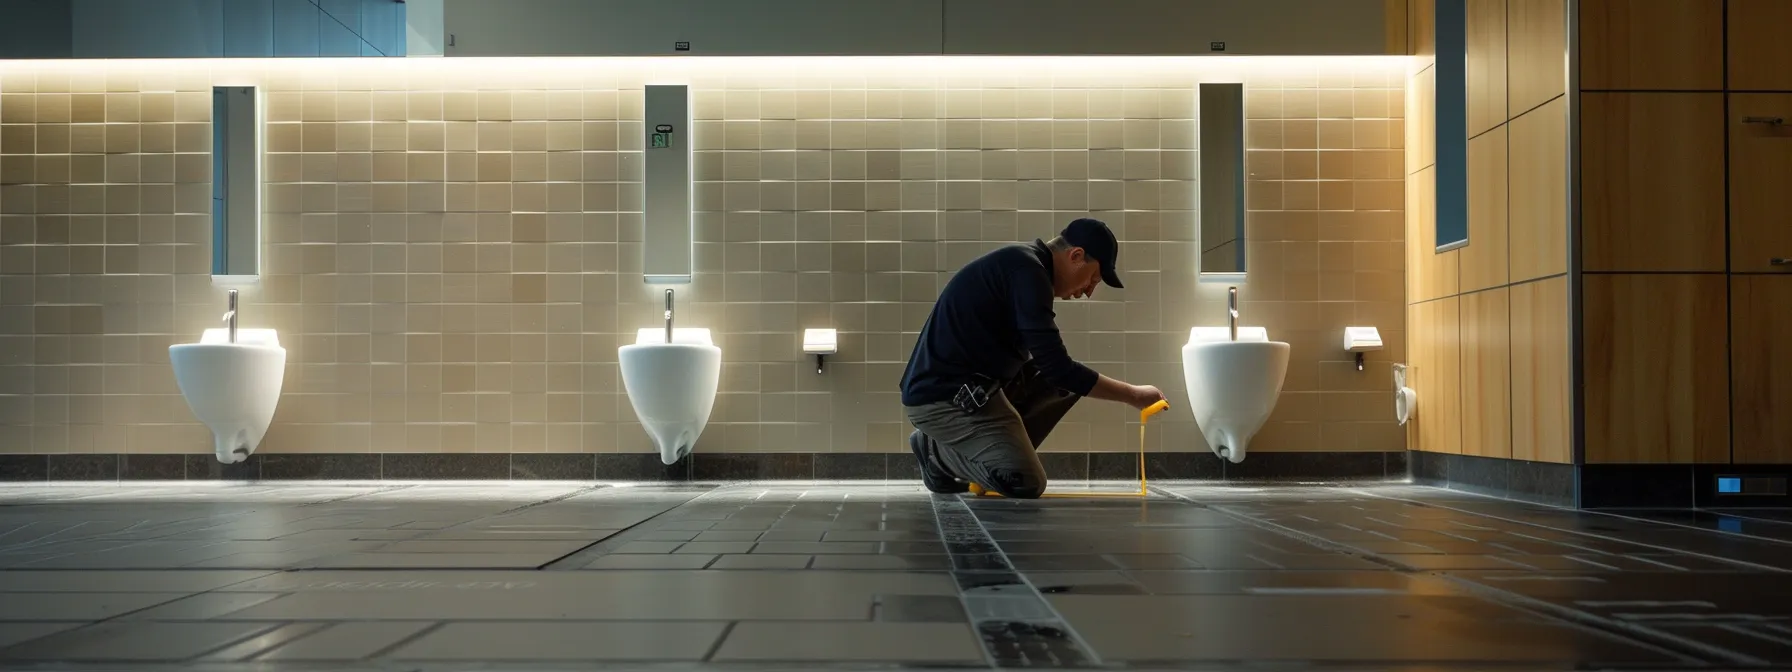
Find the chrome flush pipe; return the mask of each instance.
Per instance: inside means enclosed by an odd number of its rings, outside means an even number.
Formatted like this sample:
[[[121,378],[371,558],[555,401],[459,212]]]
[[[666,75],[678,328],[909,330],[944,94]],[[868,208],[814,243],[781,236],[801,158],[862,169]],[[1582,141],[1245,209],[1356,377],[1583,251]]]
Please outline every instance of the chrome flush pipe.
[[[1236,287],[1229,287],[1229,296],[1228,300],[1229,312],[1229,333],[1231,341],[1238,341],[1238,319],[1239,315],[1238,304],[1238,291]]]
[[[666,343],[669,344],[673,343],[673,303],[674,289],[667,289],[665,293],[665,309],[664,313],[665,325]]]
[[[228,292],[228,299],[227,310],[222,317],[222,321],[227,322],[228,342],[233,344],[238,341],[238,290],[231,288]]]

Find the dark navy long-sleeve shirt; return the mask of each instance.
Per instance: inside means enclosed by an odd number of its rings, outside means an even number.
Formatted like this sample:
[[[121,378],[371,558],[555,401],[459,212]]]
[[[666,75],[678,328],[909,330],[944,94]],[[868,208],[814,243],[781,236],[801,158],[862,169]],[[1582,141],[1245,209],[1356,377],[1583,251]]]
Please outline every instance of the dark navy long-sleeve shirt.
[[[1087,396],[1098,381],[1098,373],[1071,358],[1062,341],[1053,310],[1052,257],[1044,242],[1036,240],[1033,244],[1009,244],[971,261],[947,283],[921,332],[901,382],[902,404],[912,406],[951,400],[962,384],[972,381],[972,374],[980,374],[1002,382],[1015,378],[1029,358],[1047,382],[1079,396]]]

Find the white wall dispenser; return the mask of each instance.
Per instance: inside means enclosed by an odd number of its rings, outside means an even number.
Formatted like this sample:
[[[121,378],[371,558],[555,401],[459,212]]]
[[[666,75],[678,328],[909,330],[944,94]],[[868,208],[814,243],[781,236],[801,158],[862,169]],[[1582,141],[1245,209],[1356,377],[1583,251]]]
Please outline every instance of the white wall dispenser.
[[[804,355],[815,355],[817,364],[817,374],[822,373],[825,355],[836,354],[838,346],[837,330],[832,328],[811,328],[804,331],[802,344]]]
[[[1345,351],[1354,353],[1357,371],[1363,371],[1365,363],[1364,353],[1381,349],[1385,346],[1376,327],[1370,326],[1346,326],[1343,338]]]

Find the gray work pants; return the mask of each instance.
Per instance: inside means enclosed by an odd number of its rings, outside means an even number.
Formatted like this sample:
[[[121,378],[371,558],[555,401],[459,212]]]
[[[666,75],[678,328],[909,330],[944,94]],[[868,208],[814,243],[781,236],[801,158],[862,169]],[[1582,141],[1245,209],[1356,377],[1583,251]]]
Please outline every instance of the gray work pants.
[[[1017,378],[1007,383],[977,413],[967,414],[951,401],[906,407],[908,419],[931,445],[927,452],[937,457],[940,466],[958,480],[975,483],[1009,498],[1035,499],[1046,490],[1047,476],[1035,450],[1081,397],[1047,383],[1029,363]]]

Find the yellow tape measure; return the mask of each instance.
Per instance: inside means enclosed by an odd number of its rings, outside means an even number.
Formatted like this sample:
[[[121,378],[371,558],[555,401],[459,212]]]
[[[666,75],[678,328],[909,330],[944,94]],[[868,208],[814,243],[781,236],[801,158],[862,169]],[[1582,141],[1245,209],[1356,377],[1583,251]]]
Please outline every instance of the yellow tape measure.
[[[1139,489],[1136,493],[1088,492],[1046,493],[1040,497],[1051,498],[1104,497],[1144,497],[1148,495],[1145,461],[1145,426],[1149,417],[1170,408],[1168,402],[1160,400],[1149,407],[1140,411],[1139,450]],[[973,482],[969,486],[970,493],[976,496],[985,496],[1000,497],[1001,495]]]

